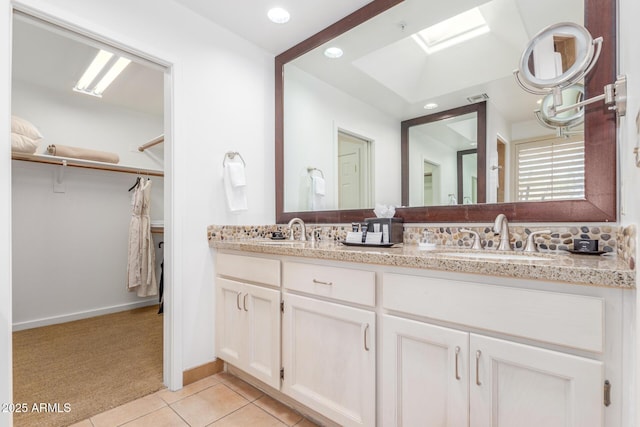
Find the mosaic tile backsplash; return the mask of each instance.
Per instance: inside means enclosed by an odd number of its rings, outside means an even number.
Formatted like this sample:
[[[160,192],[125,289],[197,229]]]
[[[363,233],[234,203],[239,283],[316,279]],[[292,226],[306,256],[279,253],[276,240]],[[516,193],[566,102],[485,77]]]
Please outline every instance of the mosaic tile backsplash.
[[[636,229],[635,225],[626,226],[602,225],[522,227],[515,224],[510,224],[510,243],[516,250],[524,247],[527,237],[531,232],[549,229],[552,233],[545,233],[536,237],[535,241],[540,251],[557,251],[573,249],[573,239],[598,239],[598,251],[613,252],[630,264],[630,268],[635,269],[635,251]],[[500,236],[492,231],[492,227],[468,225],[452,226],[419,226],[408,223],[404,225],[404,243],[417,245],[424,232],[429,231],[434,233],[438,245],[449,247],[471,248],[473,238],[470,233],[459,231],[464,228],[475,231],[479,234],[483,247],[489,249],[498,247]],[[290,237],[287,225],[274,225],[250,226],[208,226],[208,240],[217,240],[270,238],[273,231],[281,231],[286,238]],[[351,224],[306,224],[306,230],[308,240],[314,232],[317,239],[324,240],[343,241],[351,228]],[[294,228],[295,239],[299,236],[299,226]]]

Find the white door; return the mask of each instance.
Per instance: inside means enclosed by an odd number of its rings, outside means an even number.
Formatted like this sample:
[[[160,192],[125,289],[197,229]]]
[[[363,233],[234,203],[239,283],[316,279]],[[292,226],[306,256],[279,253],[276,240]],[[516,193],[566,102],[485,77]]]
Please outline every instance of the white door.
[[[218,357],[236,366],[240,367],[242,350],[244,338],[240,332],[243,328],[242,293],[243,284],[235,281],[220,278],[216,278],[216,345],[218,353]]]
[[[339,209],[356,209],[370,207],[369,194],[370,183],[368,181],[369,141],[353,136],[343,132],[338,132],[338,165]]]
[[[281,318],[280,307],[280,291],[252,285],[246,284],[246,307],[243,295],[243,308],[246,319],[246,351],[244,363],[247,372],[276,389],[280,389],[280,322]]]
[[[284,306],[282,339],[284,376],[281,391],[343,426],[375,426],[376,373],[375,354],[375,313],[342,305],[284,293],[283,296]]]
[[[602,362],[539,348],[471,334],[470,339],[471,374],[470,399],[471,427],[603,427],[603,366]]]
[[[411,426],[456,427],[468,426],[469,420],[468,402],[469,370],[468,346],[469,333],[386,315],[383,318],[383,359],[382,400],[383,425],[391,427]]]

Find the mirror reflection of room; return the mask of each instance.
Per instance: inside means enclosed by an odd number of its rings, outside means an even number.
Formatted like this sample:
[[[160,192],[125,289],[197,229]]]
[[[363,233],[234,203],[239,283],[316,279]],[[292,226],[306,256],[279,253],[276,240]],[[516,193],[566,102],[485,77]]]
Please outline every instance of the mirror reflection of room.
[[[584,23],[584,5],[582,1],[572,0],[559,3],[548,0],[535,4],[522,0],[464,1],[446,4],[436,10],[431,5],[419,0],[407,0],[372,20],[363,24],[286,64],[284,82],[284,212],[315,210],[295,201],[297,189],[289,184],[304,166],[335,141],[336,124],[353,129],[375,141],[376,153],[372,169],[373,195],[367,206],[372,207],[377,203],[411,206],[433,206],[455,204],[541,201],[534,193],[546,193],[545,200],[567,200],[584,198],[584,157],[579,148],[583,127],[580,123],[569,132],[559,136],[556,131],[540,124],[533,111],[541,109],[542,97],[523,92],[512,77],[523,50],[534,35],[547,26],[559,22]],[[408,182],[410,197],[407,204],[400,200],[401,174],[398,162],[400,136],[397,130],[399,122],[483,101],[487,103],[486,130],[486,146],[482,155],[485,173],[468,179],[442,179],[440,185],[452,183],[453,189],[434,188],[435,175],[425,169],[425,161],[440,166],[439,174],[457,176],[457,166],[442,164],[436,159],[436,152],[418,154],[419,158],[410,157],[408,164],[413,165]],[[558,33],[549,39],[555,73],[571,68],[575,63],[580,45],[575,36]],[[572,140],[571,180],[563,180],[567,138]],[[524,148],[534,143],[542,148],[540,158],[523,158]],[[324,56],[325,48],[339,46],[344,54],[337,58]],[[484,200],[473,194],[472,186],[486,188]],[[338,183],[328,178],[326,192],[336,192]],[[338,165],[329,165],[329,176]],[[335,205],[325,205],[322,209],[336,209]],[[458,191],[458,184],[468,190]],[[553,12],[539,14],[540,9]],[[581,95],[567,93],[566,97]]]

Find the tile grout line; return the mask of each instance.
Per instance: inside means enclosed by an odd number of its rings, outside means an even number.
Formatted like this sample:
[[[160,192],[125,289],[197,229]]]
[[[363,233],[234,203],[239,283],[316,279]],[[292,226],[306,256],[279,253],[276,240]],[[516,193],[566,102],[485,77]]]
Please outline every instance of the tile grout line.
[[[280,422],[288,427],[292,427],[296,424],[291,425],[284,420],[269,412],[265,409],[254,403],[251,403],[257,408],[273,418],[274,418]],[[304,417],[302,417],[302,419],[300,421],[304,420]]]

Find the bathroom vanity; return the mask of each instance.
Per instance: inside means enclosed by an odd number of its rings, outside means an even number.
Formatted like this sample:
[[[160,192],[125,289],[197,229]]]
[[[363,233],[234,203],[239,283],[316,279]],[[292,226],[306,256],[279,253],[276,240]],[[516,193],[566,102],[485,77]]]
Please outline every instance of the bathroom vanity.
[[[501,259],[497,251],[486,251],[489,255],[451,250],[423,252],[410,245],[398,248],[353,248],[330,242],[273,242],[261,240],[210,241],[216,257],[216,342],[219,358],[245,373],[244,377],[268,393],[328,423],[349,426],[445,425],[450,426],[623,426],[628,375],[624,375],[628,361],[630,302],[635,285],[633,271],[617,258],[538,254],[525,257],[513,253]]]

